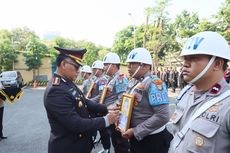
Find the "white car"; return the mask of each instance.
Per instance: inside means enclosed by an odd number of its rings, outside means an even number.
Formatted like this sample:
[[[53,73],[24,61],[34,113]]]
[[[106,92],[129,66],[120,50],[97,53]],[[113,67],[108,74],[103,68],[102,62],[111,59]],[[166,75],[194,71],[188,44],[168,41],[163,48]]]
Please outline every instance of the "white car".
[[[23,84],[23,79],[21,73],[18,71],[5,71],[1,73],[0,76],[0,80],[3,86],[6,87],[22,87],[24,83]]]

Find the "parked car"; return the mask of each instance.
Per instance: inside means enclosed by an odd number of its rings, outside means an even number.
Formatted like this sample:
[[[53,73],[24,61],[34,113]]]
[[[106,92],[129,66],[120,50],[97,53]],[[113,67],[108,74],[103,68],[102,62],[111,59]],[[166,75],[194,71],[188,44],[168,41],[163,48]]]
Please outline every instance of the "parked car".
[[[22,87],[24,85],[22,76],[20,72],[18,71],[5,71],[1,73],[0,76],[0,80],[3,86],[6,87]]]

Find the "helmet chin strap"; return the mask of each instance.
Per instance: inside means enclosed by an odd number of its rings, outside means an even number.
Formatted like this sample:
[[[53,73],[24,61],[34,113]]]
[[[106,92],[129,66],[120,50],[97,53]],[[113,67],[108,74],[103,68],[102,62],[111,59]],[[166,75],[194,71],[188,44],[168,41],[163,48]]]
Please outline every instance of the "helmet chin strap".
[[[107,74],[109,70],[110,69],[112,64],[110,64],[106,72],[104,73],[107,75],[109,74]]]
[[[187,83],[192,84],[194,83],[204,75],[208,70],[214,61],[216,57],[214,55],[210,60],[206,67],[194,78],[190,81]]]
[[[98,72],[98,69],[97,69],[94,75],[95,77]]]
[[[86,73],[84,73],[82,77],[85,78]]]
[[[135,76],[141,67],[140,64],[138,67],[131,77],[132,78]]]

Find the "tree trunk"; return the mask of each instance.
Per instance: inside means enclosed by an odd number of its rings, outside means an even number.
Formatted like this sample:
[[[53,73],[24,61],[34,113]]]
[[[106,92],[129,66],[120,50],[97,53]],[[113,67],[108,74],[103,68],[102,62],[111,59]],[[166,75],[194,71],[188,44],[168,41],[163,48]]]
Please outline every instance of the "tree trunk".
[[[37,79],[36,78],[36,72],[34,68],[33,70],[33,80]]]
[[[146,45],[146,35],[148,24],[149,18],[148,14],[146,18],[146,23],[144,33],[143,42],[143,46],[145,49]]]

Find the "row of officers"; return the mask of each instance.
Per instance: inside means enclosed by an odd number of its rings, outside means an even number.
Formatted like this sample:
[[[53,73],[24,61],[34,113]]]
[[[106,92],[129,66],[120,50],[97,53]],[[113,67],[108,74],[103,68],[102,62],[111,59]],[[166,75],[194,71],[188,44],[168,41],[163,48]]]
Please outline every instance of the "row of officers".
[[[82,74],[86,79],[84,83],[83,89],[78,88],[73,82],[77,77],[80,71],[80,66],[82,66],[82,58],[87,49],[68,49],[55,47],[60,53],[56,59],[57,65],[57,70],[47,87],[44,96],[44,103],[51,129],[48,147],[48,153],[90,153],[94,144],[94,138],[98,129],[100,134],[102,143],[104,148],[103,152],[109,152],[111,147],[110,138],[111,138],[115,153],[192,153],[201,153],[205,152],[215,153],[219,152],[226,153],[230,151],[230,86],[226,82],[224,78],[224,72],[227,67],[227,63],[230,58],[230,51],[228,43],[222,36],[215,32],[208,31],[201,32],[191,37],[184,46],[181,52],[181,56],[184,60],[183,67],[183,75],[184,79],[188,84],[181,92],[177,98],[178,102],[174,113],[170,117],[169,112],[169,101],[167,93],[167,88],[163,81],[156,76],[151,74],[151,66],[153,62],[150,52],[144,48],[136,48],[131,51],[127,57],[128,71],[132,79],[128,81],[125,75],[120,73],[120,59],[118,55],[114,53],[110,53],[106,54],[102,61],[95,61],[92,66],[93,71],[91,72],[89,67],[83,67]],[[120,115],[120,109],[123,94],[133,95],[134,99],[130,123],[128,129],[122,130],[118,127]],[[90,77],[89,73],[93,73],[94,77]]]

